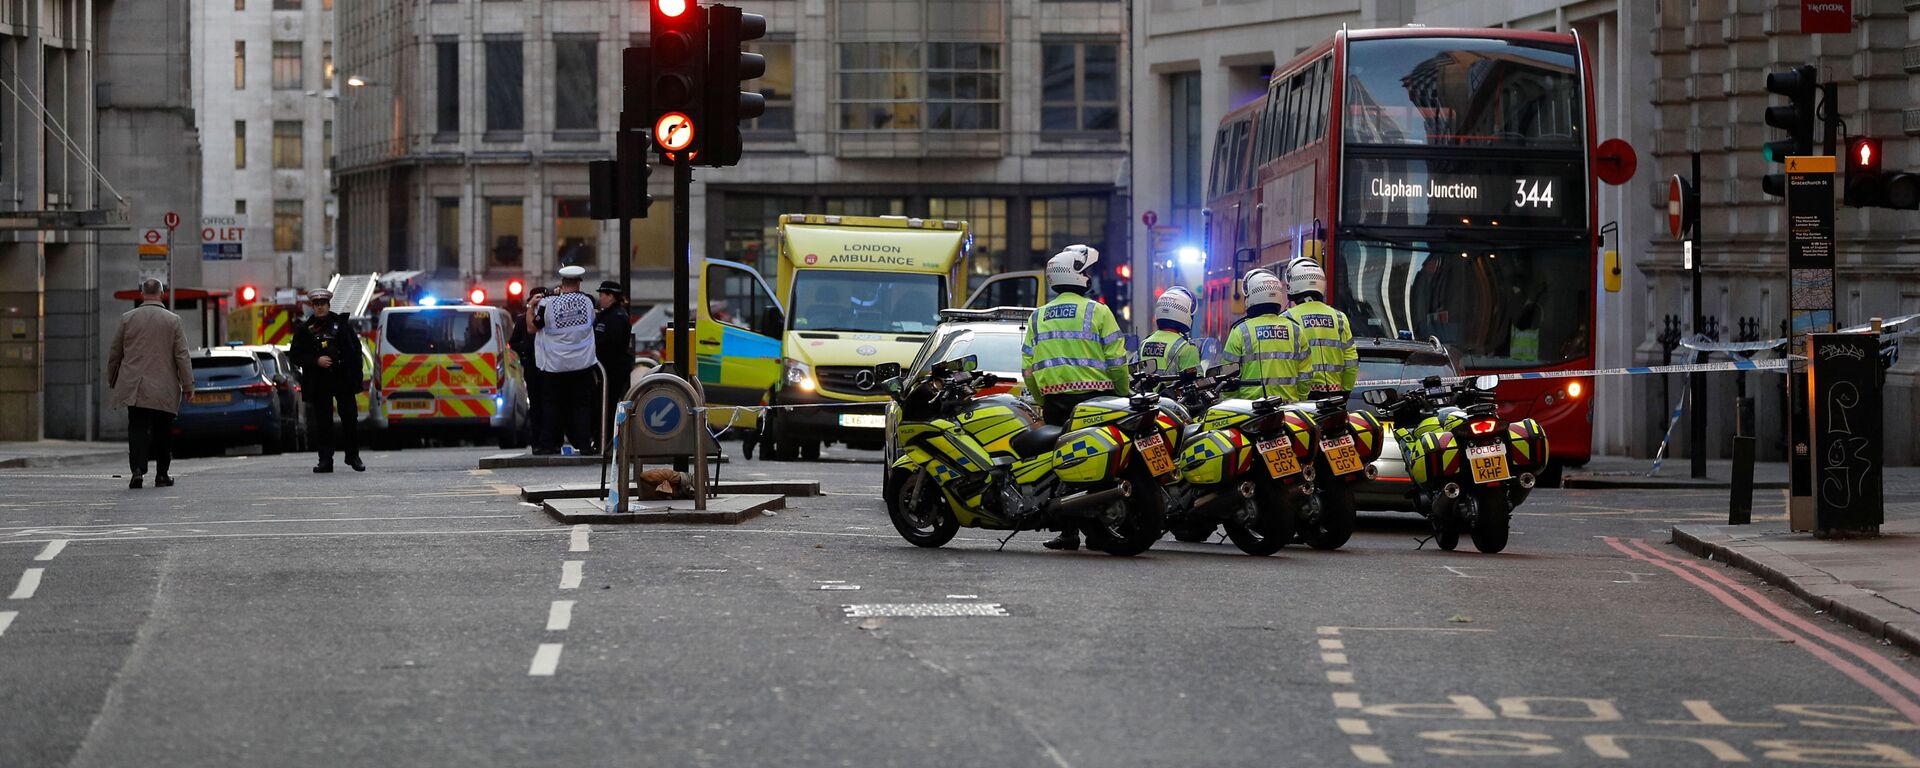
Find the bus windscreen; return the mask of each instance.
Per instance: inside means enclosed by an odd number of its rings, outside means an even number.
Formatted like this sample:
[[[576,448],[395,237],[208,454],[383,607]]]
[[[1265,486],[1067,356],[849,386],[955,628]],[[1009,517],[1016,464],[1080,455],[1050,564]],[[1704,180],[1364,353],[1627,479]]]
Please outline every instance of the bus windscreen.
[[[1584,111],[1579,62],[1573,47],[1496,39],[1438,38],[1391,38],[1353,41],[1347,60],[1345,139],[1350,144],[1584,149],[1586,139],[1581,133]]]
[[[1394,338],[1407,331],[1415,339],[1436,338],[1459,353],[1467,370],[1535,369],[1587,357],[1592,279],[1586,279],[1591,256],[1580,246],[1550,245],[1490,248],[1483,243],[1431,241],[1411,242],[1351,239],[1339,245],[1334,291],[1337,306],[1352,319],[1355,335]]]

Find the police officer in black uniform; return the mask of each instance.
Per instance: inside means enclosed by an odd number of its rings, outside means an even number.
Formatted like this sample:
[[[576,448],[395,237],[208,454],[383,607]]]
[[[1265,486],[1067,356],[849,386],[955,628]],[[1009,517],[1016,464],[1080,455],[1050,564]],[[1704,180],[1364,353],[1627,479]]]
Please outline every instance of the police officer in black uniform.
[[[303,397],[308,406],[309,432],[320,461],[312,470],[316,473],[333,473],[333,420],[336,412],[343,424],[345,463],[356,471],[366,471],[358,450],[356,396],[363,386],[361,345],[347,318],[330,310],[331,292],[317,289],[308,295],[313,314],[295,325],[289,356],[299,369]]]
[[[631,373],[636,361],[633,351],[633,336],[624,287],[618,281],[602,281],[597,290],[599,310],[595,318],[594,331],[596,356],[608,379],[606,383],[606,399],[602,415],[611,435],[611,427],[617,405],[624,398],[631,383]]]

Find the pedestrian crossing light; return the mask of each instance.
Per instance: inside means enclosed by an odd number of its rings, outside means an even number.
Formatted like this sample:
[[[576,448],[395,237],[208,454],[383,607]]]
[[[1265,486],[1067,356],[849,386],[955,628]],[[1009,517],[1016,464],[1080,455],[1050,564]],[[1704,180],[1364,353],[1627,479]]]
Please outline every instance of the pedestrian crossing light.
[[[1920,175],[1902,172],[1887,172],[1883,170],[1883,141],[1875,137],[1852,137],[1847,144],[1843,197],[1843,203],[1851,207],[1913,210],[1920,207]]]
[[[1784,164],[1787,157],[1812,155],[1814,145],[1813,135],[1816,116],[1817,68],[1803,65],[1793,69],[1767,73],[1765,88],[1770,93],[1786,97],[1788,101],[1785,105],[1768,106],[1764,114],[1765,125],[1786,131],[1787,138],[1768,142],[1763,145],[1763,154],[1768,162]],[[1763,177],[1763,191],[1770,196],[1785,197],[1786,181],[1784,173],[1771,173]]]

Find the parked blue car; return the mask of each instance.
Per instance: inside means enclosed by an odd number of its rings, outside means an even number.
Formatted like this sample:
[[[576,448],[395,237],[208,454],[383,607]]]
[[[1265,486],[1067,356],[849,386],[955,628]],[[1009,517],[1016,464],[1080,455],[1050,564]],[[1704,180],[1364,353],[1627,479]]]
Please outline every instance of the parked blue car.
[[[183,405],[175,426],[176,441],[220,451],[230,446],[258,444],[264,453],[275,454],[299,448],[302,431],[297,386],[273,349],[230,347],[195,350],[189,355],[195,378],[195,395]]]

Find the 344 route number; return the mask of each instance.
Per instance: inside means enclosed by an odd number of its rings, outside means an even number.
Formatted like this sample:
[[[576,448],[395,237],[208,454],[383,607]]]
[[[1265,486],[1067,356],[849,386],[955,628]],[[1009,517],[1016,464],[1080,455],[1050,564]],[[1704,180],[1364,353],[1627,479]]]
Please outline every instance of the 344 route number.
[[[1552,208],[1554,204],[1553,180],[1515,179],[1515,185],[1513,206],[1520,209],[1535,208]]]

